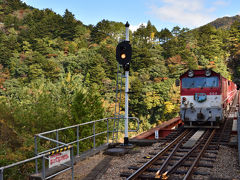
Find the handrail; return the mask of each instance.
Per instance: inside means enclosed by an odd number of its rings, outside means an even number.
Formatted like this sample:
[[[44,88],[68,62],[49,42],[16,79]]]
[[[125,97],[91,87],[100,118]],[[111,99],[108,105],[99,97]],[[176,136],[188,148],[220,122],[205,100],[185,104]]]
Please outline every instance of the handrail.
[[[122,131],[113,131],[115,130],[110,131],[108,125],[109,127],[109,121],[108,123],[109,118],[111,120],[115,119],[112,117],[108,118],[105,118],[88,122],[83,123],[66,127],[44,132],[36,134],[35,137],[35,138],[38,137],[43,139],[48,140],[55,143],[64,145],[68,145],[80,142],[81,141],[92,138],[94,138],[99,135],[106,133],[109,134],[109,132],[124,132]],[[77,134],[77,140],[67,143],[62,142],[57,139],[57,140],[44,136],[42,135],[46,135],[52,133],[57,133],[64,130],[72,128],[77,128],[84,125],[93,124],[93,125],[97,122],[104,121],[107,120],[107,130],[105,131],[99,132],[101,133],[95,133],[94,131],[94,134],[83,138],[81,139],[79,139],[79,131]],[[135,130],[129,130],[129,132],[137,132],[139,129],[139,119],[136,117],[128,117],[128,119],[136,119],[137,123],[137,129]],[[40,152],[39,152],[35,154],[37,155],[42,153]],[[35,149],[37,145],[37,144],[35,141]],[[108,139],[107,141],[107,145],[109,143]],[[123,117],[119,119],[124,119],[124,117]],[[52,150],[53,149],[49,149],[48,151]],[[79,148],[79,147],[80,146],[76,147]],[[79,153],[76,154],[79,155]],[[94,147],[95,149],[95,144]],[[58,135],[57,136],[58,138]]]
[[[14,163],[11,164],[6,166],[0,167],[0,180],[3,180],[4,170],[7,169],[23,164],[29,162],[40,159],[41,157],[42,159],[42,178],[44,179],[48,179],[60,173],[60,172],[64,172],[66,170],[61,170],[61,171],[52,175],[48,177],[46,177],[46,176],[45,159],[49,159],[47,158],[50,154],[48,153],[43,153],[45,154],[38,155],[34,157],[30,158]],[[73,147],[71,146],[67,149],[70,149],[70,155],[71,167],[68,167],[68,169],[72,169],[72,180],[74,179],[73,160]],[[63,145],[62,147],[64,147]]]
[[[93,149],[97,148],[96,147],[96,137],[102,134],[106,133],[107,135],[107,144],[109,144],[109,133],[116,132],[122,132],[124,131],[114,130],[110,130],[109,125],[109,120],[113,120],[117,118],[115,117],[111,117],[109,118],[105,118],[97,120],[95,120],[79,124],[53,130],[40,133],[35,135],[35,155],[43,154],[44,153],[55,149],[60,146],[59,145],[59,144],[64,145],[72,145],[76,143],[77,145],[77,154],[75,155],[79,156],[79,142],[83,141],[87,139],[93,138]],[[76,131],[77,139],[71,142],[66,143],[59,141],[59,132],[67,129],[71,129],[72,128],[77,128],[77,133]],[[38,153],[38,149],[37,138],[48,140],[57,144],[57,147],[52,148],[45,151],[39,152]],[[93,124],[93,134],[86,137],[84,137],[80,139],[79,136],[79,127],[82,126],[87,125],[89,124]],[[95,126],[97,122],[101,122],[102,121],[106,121],[107,125],[107,130],[97,133],[95,131],[96,127]],[[135,117],[130,117],[127,119],[135,119],[137,122],[137,126],[136,130],[129,130],[129,132],[137,132],[139,129],[139,119]],[[52,133],[56,133],[56,139],[53,139],[45,136]],[[37,161],[36,159],[35,166],[35,170],[37,174],[38,171],[38,166]],[[119,117],[119,119],[124,119],[124,117]]]
[[[79,124],[66,127],[62,128],[56,129],[49,131],[43,132],[35,135],[42,135],[51,133],[64,130],[72,128],[79,126],[81,126],[89,124],[96,122],[98,122],[109,119],[111,118],[104,118],[102,119],[96,120],[83,123]]]
[[[45,157],[49,155],[49,152],[54,151],[65,146],[68,146],[77,143],[77,156],[79,156],[79,142],[80,142],[87,139],[93,138],[93,147],[95,150],[96,146],[96,141],[95,143],[96,136],[102,135],[103,134],[107,134],[107,145],[109,142],[109,133],[116,132],[121,132],[123,131],[110,130],[109,125],[109,120],[113,120],[117,118],[115,117],[116,118],[109,117],[111,118],[105,118],[88,122],[83,123],[53,130],[35,134],[34,138],[35,150],[35,157],[30,158],[25,160],[14,163],[6,166],[0,167],[0,180],[3,180],[3,173],[4,169],[12,168],[12,167],[20,165],[35,160],[35,172],[38,173],[38,159],[42,158],[42,175],[43,179],[48,179],[54,176],[50,175],[52,176],[46,177],[45,176],[45,159],[49,159]],[[67,129],[71,129],[72,128],[76,128],[76,131],[77,139],[71,142],[67,142],[67,143],[59,141],[59,132]],[[51,148],[41,152],[38,152],[38,143],[37,138],[46,140],[51,142],[56,143],[56,147]],[[87,125],[89,124],[93,124],[93,134],[89,136],[81,138],[80,140],[79,136],[79,127],[82,126]],[[106,121],[107,125],[107,127],[106,125],[107,130],[95,133],[96,127],[96,122]],[[73,169],[73,157],[74,159],[73,147],[71,146],[71,155],[72,167],[66,168],[68,169],[72,169],[72,180],[74,176]],[[128,117],[128,119],[135,119],[137,122],[137,128],[134,130],[129,130],[129,132],[137,132],[139,129],[139,119],[135,117]],[[45,136],[52,133],[56,133],[56,139],[51,138]],[[124,119],[124,117],[119,117],[119,119]],[[65,170],[67,169],[60,171],[61,172],[67,171]],[[53,175],[59,174],[59,172],[55,174]]]

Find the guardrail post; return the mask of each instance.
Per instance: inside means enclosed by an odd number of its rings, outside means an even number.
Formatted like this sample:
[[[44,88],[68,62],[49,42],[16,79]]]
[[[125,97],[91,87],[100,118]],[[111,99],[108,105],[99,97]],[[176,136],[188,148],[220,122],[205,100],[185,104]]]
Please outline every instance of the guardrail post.
[[[74,160],[73,147],[71,147],[70,152],[71,163],[72,169],[72,180],[74,180]]]
[[[35,156],[39,155],[38,154],[37,143],[37,137],[35,134],[34,138],[35,148]],[[35,159],[35,172],[38,173],[38,161],[39,160]]]
[[[107,144],[109,144],[109,119],[107,117]]]
[[[56,134],[57,146],[58,148],[59,144],[58,142],[59,140],[59,134],[57,129]]]
[[[42,178],[45,180],[46,175],[45,172],[45,154],[42,158]]]
[[[77,156],[79,156],[79,126],[77,126]]]
[[[93,141],[94,141],[93,144],[94,146],[93,146],[95,150],[95,121],[94,120],[93,127],[93,136],[94,134]]]
[[[3,180],[3,169],[0,169],[0,180]]]

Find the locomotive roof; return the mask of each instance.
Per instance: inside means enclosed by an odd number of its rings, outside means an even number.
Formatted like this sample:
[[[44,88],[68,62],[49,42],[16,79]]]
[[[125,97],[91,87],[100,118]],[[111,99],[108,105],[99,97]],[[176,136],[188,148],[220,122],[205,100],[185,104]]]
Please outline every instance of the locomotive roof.
[[[204,75],[205,77],[205,71],[207,70],[191,70],[192,71],[194,72],[194,76],[200,76]],[[216,72],[212,70],[211,71],[211,77],[212,75],[217,76],[221,76],[221,74]],[[189,70],[187,71],[183,74],[179,77],[181,78],[186,77],[188,77],[188,73],[190,70]]]

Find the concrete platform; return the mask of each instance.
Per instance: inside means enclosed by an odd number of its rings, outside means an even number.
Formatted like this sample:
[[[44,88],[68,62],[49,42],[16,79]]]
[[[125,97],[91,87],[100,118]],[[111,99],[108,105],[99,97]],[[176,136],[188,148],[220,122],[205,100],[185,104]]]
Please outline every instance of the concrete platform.
[[[198,130],[185,144],[183,144],[184,149],[185,148],[192,148],[203,134],[205,131],[206,130]]]
[[[108,156],[104,158],[101,162],[96,165],[94,169],[92,169],[90,173],[84,178],[82,179],[85,180],[89,180],[100,179],[101,176],[106,172],[110,165],[110,163],[113,158],[113,157]]]

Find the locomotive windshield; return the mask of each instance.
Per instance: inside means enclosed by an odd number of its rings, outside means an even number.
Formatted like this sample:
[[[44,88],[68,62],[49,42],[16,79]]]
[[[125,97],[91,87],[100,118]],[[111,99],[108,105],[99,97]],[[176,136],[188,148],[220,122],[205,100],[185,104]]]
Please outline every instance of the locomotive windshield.
[[[183,78],[182,81],[182,88],[207,88],[218,87],[219,85],[219,79],[220,78],[212,76],[214,77],[199,77],[187,78]]]

